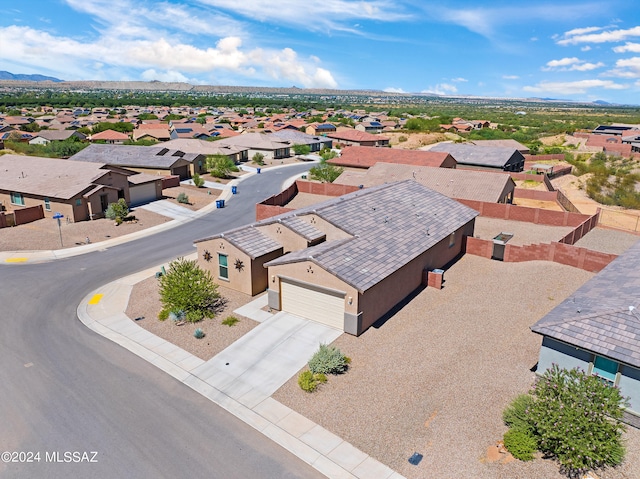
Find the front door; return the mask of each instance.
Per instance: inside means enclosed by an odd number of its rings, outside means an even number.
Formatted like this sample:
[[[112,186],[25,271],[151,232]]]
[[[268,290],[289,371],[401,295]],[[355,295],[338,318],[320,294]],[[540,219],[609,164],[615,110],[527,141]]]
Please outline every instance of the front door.
[[[107,210],[108,206],[108,195],[106,194],[102,194],[101,196],[100,194],[100,199],[101,211],[104,212]]]

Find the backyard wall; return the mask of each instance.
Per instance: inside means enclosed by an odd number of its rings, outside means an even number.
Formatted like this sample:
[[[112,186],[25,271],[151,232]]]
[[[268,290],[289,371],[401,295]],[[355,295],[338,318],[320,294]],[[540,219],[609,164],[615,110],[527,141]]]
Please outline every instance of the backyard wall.
[[[591,216],[577,213],[546,210],[519,206],[508,204],[503,204],[483,202],[474,200],[456,199],[461,203],[472,208],[480,213],[481,216],[510,220],[530,222],[536,224],[540,224],[554,226],[567,226],[578,227]]]
[[[173,187],[177,187],[180,186],[180,177],[176,175],[171,175],[169,176],[163,176],[162,179],[162,189]]]
[[[557,201],[557,191],[547,191],[533,190],[525,188],[514,188],[514,198],[530,199],[544,201]]]

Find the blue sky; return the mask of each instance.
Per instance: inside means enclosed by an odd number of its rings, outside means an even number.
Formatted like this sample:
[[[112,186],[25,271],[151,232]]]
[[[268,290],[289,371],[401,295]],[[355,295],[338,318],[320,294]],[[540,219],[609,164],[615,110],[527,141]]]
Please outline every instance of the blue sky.
[[[512,1],[326,0],[315,2],[292,0],[32,0],[0,3],[0,69],[16,73],[39,73],[67,80],[146,80],[183,81],[195,84],[338,88],[501,97],[544,97],[640,104],[640,10],[634,0],[586,1]]]

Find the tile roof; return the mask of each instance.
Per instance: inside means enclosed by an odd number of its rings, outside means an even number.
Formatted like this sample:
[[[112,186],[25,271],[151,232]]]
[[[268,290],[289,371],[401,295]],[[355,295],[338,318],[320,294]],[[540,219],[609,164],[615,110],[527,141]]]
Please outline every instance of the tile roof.
[[[235,146],[229,146],[219,145],[219,142],[214,142],[196,139],[179,138],[162,143],[162,146],[171,149],[176,149],[187,153],[208,155],[221,154],[230,155],[247,150],[247,148]]]
[[[43,130],[36,133],[34,137],[40,137],[47,140],[54,141],[60,141],[65,140],[73,136],[85,137],[85,135],[79,133],[73,130]]]
[[[356,173],[346,170],[334,183],[339,184],[371,186],[413,178],[419,183],[450,198],[464,199],[496,203],[503,198],[506,193],[516,187],[509,174],[500,172],[483,171],[417,166],[379,162],[364,173]]]
[[[159,146],[138,146],[122,145],[92,144],[70,158],[69,160],[94,162],[112,165],[135,167],[151,167],[165,169],[170,168],[178,162],[187,161],[193,161],[199,155],[189,154],[185,154],[178,150],[172,150]]]
[[[477,212],[411,180],[407,180],[362,190],[272,218],[283,220],[287,217],[314,214],[354,236],[343,242],[313,246],[312,261],[360,291],[365,291],[391,274],[477,216]],[[294,257],[290,253],[267,264],[274,265],[290,262],[292,258],[298,258],[305,253],[296,252]]]
[[[108,129],[101,132],[91,135],[91,141],[99,140],[116,141],[124,141],[129,139],[129,135],[124,133],[109,129]]]
[[[104,163],[72,162],[68,160],[6,154],[0,157],[0,189],[8,191],[60,199],[70,199],[93,186],[94,181],[109,173]]]
[[[639,368],[640,362],[640,240],[628,250],[617,258],[568,298],[532,326],[532,331],[614,360]]]
[[[366,168],[374,166],[377,162],[396,163],[423,166],[439,167],[446,161],[450,154],[445,152],[439,152],[385,148],[376,148],[357,146],[346,146],[341,151],[341,155],[328,161],[328,163],[340,166]]]
[[[354,141],[354,142],[371,141],[375,142],[380,141],[389,140],[389,138],[377,134],[373,134],[353,129],[348,129],[340,131],[327,133],[327,137],[339,140]]]
[[[300,131],[288,129],[282,129],[275,132],[271,133],[271,136],[278,138],[281,140],[290,142],[292,146],[294,144],[299,144],[308,145],[317,143],[331,141],[326,138],[323,138],[305,133]]]
[[[283,249],[281,245],[255,228],[251,225],[242,227],[209,237],[203,238],[195,241],[195,243],[223,238],[236,247],[254,259],[269,253]]]
[[[303,237],[309,241],[316,241],[326,236],[325,233],[316,228],[312,225],[303,220],[298,217],[288,217],[281,220],[281,223],[290,229],[299,234]]]
[[[247,133],[219,140],[219,145],[229,146],[244,147],[253,149],[272,150],[289,148],[292,146],[289,142],[265,133]]]
[[[529,152],[530,148],[526,146],[513,139],[498,139],[494,140],[473,140],[471,143],[477,146],[488,147],[506,147],[515,149],[522,152]]]
[[[519,155],[524,162],[524,156],[514,148],[506,147],[494,147],[484,146],[482,147],[469,144],[443,143],[439,143],[430,147],[428,151],[437,151],[450,153],[456,160],[459,164],[467,164],[481,166],[498,167],[503,168],[514,155]]]

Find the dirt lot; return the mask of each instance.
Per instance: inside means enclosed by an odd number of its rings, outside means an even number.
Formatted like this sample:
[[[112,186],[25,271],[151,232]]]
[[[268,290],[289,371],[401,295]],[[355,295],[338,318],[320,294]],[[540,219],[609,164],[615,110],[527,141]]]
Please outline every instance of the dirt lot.
[[[549,262],[502,263],[467,255],[445,273],[444,290],[425,289],[400,311],[380,327],[370,329],[358,338],[344,334],[334,344],[353,360],[347,375],[333,376],[317,393],[307,394],[300,389],[294,377],[275,394],[274,398],[338,435],[410,479],[429,477],[439,478],[528,479],[563,478],[554,462],[540,459],[530,462],[488,463],[487,449],[501,438],[506,429],[501,420],[502,410],[515,395],[528,391],[535,377],[530,370],[536,363],[541,339],[529,330],[530,326],[593,275],[581,270]],[[634,453],[640,445],[640,431],[632,430],[627,434],[629,451],[625,466],[600,476],[604,478],[623,478],[640,477],[640,458]],[[407,460],[415,451],[425,456],[418,466],[411,466]]]
[[[222,191],[221,189],[207,188],[199,188],[187,185],[183,186],[177,187],[163,189],[163,195],[165,199],[171,200],[171,202],[195,211],[200,209],[215,201]],[[189,199],[189,203],[178,203],[177,198],[180,193],[185,193]]]
[[[208,360],[254,328],[258,323],[248,318],[233,313],[234,310],[250,301],[251,297],[245,294],[219,286],[220,296],[226,300],[224,306],[213,319],[206,319],[198,323],[188,323],[178,327],[170,320],[161,321],[157,319],[161,308],[160,298],[158,290],[158,281],[154,276],[135,285],[132,290],[126,314],[140,326],[154,334],[186,350],[204,360]],[[220,323],[229,316],[233,316],[241,320],[231,327]],[[201,339],[196,339],[193,335],[196,328],[201,328],[207,335]]]
[[[417,149],[424,146],[444,141],[448,139],[444,134],[440,133],[384,133],[383,136],[388,137],[390,141],[391,146],[395,148],[408,149]],[[406,138],[406,141],[401,141],[401,138]]]

